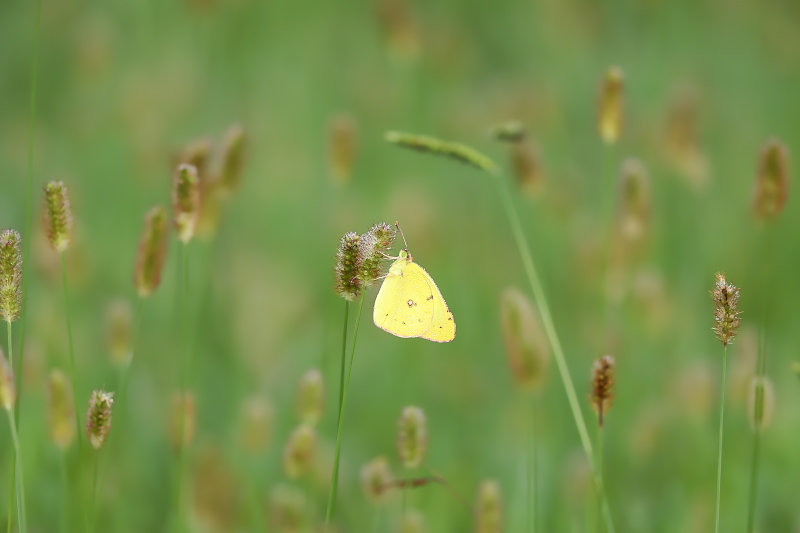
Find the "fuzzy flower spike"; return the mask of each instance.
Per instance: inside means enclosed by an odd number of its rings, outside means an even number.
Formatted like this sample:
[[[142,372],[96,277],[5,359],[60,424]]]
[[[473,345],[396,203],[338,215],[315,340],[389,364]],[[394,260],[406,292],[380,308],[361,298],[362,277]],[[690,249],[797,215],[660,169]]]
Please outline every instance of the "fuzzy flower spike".
[[[7,322],[12,322],[20,317],[22,304],[22,269],[21,238],[17,231],[9,229],[4,231],[0,235],[0,317]]]
[[[729,283],[727,281],[724,273],[716,273],[717,280],[714,289],[711,294],[715,303],[715,324],[713,328],[717,337],[723,344],[726,348],[732,342],[740,326],[740,312],[738,308],[740,289]]]
[[[47,237],[52,248],[59,252],[63,252],[70,246],[72,239],[73,220],[70,201],[67,188],[62,181],[51,181],[44,187],[45,195],[45,220],[47,231]]]

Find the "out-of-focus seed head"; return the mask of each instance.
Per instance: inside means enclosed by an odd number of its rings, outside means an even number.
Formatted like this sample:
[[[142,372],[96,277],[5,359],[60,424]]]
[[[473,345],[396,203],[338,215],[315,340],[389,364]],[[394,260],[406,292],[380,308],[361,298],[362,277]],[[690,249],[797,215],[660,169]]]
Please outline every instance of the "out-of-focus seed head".
[[[414,61],[418,57],[420,46],[420,39],[418,27],[410,0],[380,0],[379,5],[379,18],[385,33],[389,52],[395,60],[406,62]]]
[[[202,138],[193,141],[186,145],[179,157],[178,164],[186,164],[194,166],[197,170],[197,174],[201,181],[207,178],[209,164],[212,148],[212,143],[210,139],[206,138]]]
[[[476,510],[476,533],[500,533],[503,528],[503,502],[501,489],[499,483],[493,480],[486,480],[481,483],[478,494]]]
[[[177,167],[174,175],[172,196],[174,223],[178,237],[182,242],[187,243],[191,240],[195,233],[200,211],[200,193],[198,173],[196,167],[186,164],[182,164]]]
[[[241,183],[245,160],[246,152],[246,136],[244,128],[241,124],[234,124],[227,131],[223,144],[221,160],[221,167],[219,179],[223,189],[228,193],[233,193],[238,189]]]
[[[213,180],[202,179],[200,183],[200,205],[196,231],[198,237],[208,240],[214,237],[219,226],[226,194],[223,189],[219,181]]]
[[[762,149],[759,161],[759,166],[754,195],[754,211],[757,218],[761,220],[774,220],[782,211],[788,198],[789,180],[789,153],[787,147],[779,140],[773,138],[766,142]]]
[[[92,394],[87,414],[86,431],[90,442],[95,449],[100,449],[105,442],[111,429],[111,425],[113,400],[113,393],[107,392],[103,390],[95,390]]]
[[[776,402],[774,388],[771,380],[765,376],[753,376],[750,383],[747,402],[748,406],[748,415],[751,428],[755,431],[762,431],[770,425],[773,417]]]
[[[420,466],[424,460],[427,449],[428,441],[428,433],[426,417],[424,412],[421,408],[414,406],[407,406],[402,411],[398,424],[397,448],[400,459],[404,466],[409,469],[414,469]]]
[[[345,235],[341,240],[339,248],[337,252],[335,270],[336,282],[335,289],[338,294],[347,300],[352,301],[360,296],[363,288],[363,283],[359,276],[361,269],[361,257],[359,251],[361,238],[357,233],[351,232]]]
[[[601,428],[604,423],[604,417],[610,409],[614,398],[614,381],[615,361],[613,357],[609,355],[605,355],[596,361],[593,366],[592,375],[592,391],[590,396],[592,405],[595,410],[598,414],[598,421]]]
[[[299,418],[304,422],[312,425],[316,425],[322,417],[323,411],[325,392],[324,380],[321,371],[317,368],[312,368],[305,373],[302,377],[299,384],[297,398],[297,409]]]
[[[550,354],[549,345],[542,331],[540,318],[526,295],[516,287],[509,287],[502,292],[501,299],[501,319],[509,365],[516,382],[522,389],[538,390],[544,382],[550,362]]]
[[[16,402],[17,395],[15,378],[9,362],[1,348],[0,351],[0,405],[8,411],[12,410]]]
[[[186,394],[180,392],[173,394],[172,411],[169,428],[170,440],[173,448],[176,452],[190,445],[194,439],[196,432],[197,422],[196,401],[194,393],[186,390]]]
[[[193,525],[192,530],[206,532],[231,532],[237,529],[237,520],[239,516],[240,505],[243,500],[242,484],[234,473],[231,461],[221,449],[213,445],[206,444],[200,448],[193,458],[194,467],[190,481],[192,489],[192,506],[191,513]]]
[[[496,140],[511,143],[517,143],[524,140],[528,134],[527,129],[522,122],[515,120],[511,120],[492,127],[490,131],[490,136]]]
[[[409,509],[400,519],[398,533],[424,533],[426,530],[426,526],[424,516],[418,511],[414,509]]]
[[[607,72],[602,82],[600,90],[598,126],[601,138],[606,144],[613,145],[618,141],[621,135],[623,126],[624,88],[623,71],[617,67],[611,67]]]
[[[728,283],[724,273],[716,273],[717,280],[714,288],[711,292],[715,305],[715,324],[713,328],[717,337],[726,347],[735,337],[740,325],[740,315],[741,311],[738,310],[738,305],[740,289]]]
[[[7,322],[12,322],[20,317],[22,305],[22,279],[23,269],[21,249],[21,237],[17,231],[9,229],[3,231],[0,235],[0,317]]]
[[[160,285],[163,268],[166,258],[169,240],[169,226],[167,212],[162,206],[154,206],[145,217],[145,225],[139,245],[135,277],[135,285],[141,298],[150,296]]]
[[[700,100],[697,89],[690,86],[681,86],[672,97],[666,115],[663,146],[666,156],[670,162],[695,190],[705,190],[710,180],[710,166],[708,158],[701,148],[700,117],[700,111],[706,107]]]
[[[374,284],[380,277],[382,273],[382,261],[386,258],[394,243],[396,232],[395,228],[385,223],[380,223],[375,225],[365,234],[361,236],[358,245],[358,254],[357,261],[360,265],[358,276],[364,287],[368,287]]]
[[[511,157],[515,175],[520,186],[527,194],[534,198],[538,198],[541,194],[544,187],[545,180],[540,151],[533,140],[528,139],[514,144],[511,148]]]
[[[123,366],[127,364],[131,355],[131,344],[133,321],[133,311],[128,300],[119,298],[113,301],[108,305],[106,316],[106,338],[107,346],[111,359],[118,365]]]
[[[619,221],[622,237],[630,241],[639,241],[646,235],[649,225],[651,210],[650,179],[645,167],[638,159],[630,158],[623,163],[620,176],[620,208]]]
[[[800,362],[793,362],[792,365],[792,369],[796,376],[800,378]]]
[[[241,406],[240,425],[240,439],[242,447],[247,451],[254,454],[261,454],[269,447],[272,436],[274,417],[274,408],[272,404],[265,396],[255,395],[245,400]]]
[[[67,449],[74,439],[75,435],[75,416],[73,391],[71,382],[65,373],[57,368],[51,372],[48,382],[48,409],[50,428],[50,434],[54,443],[63,450]]]
[[[304,475],[310,471],[315,461],[317,444],[317,436],[316,431],[312,425],[304,423],[297,427],[291,434],[284,450],[283,463],[285,475],[291,479],[295,479]]]
[[[343,185],[350,181],[356,163],[358,148],[358,130],[356,120],[351,114],[341,113],[332,119],[329,126],[329,160],[331,176],[336,183]]]
[[[69,197],[67,189],[62,181],[51,181],[44,187],[45,195],[45,221],[48,239],[52,248],[59,252],[65,251],[69,246],[72,240],[73,219]]]
[[[365,465],[361,471],[362,488],[368,500],[377,505],[385,503],[388,498],[394,478],[390,469],[388,460],[385,457],[381,456],[374,459]]]
[[[308,503],[305,494],[297,488],[286,485],[277,485],[270,492],[268,498],[268,511],[271,528],[275,531],[283,533],[295,533],[303,530],[307,514]]]

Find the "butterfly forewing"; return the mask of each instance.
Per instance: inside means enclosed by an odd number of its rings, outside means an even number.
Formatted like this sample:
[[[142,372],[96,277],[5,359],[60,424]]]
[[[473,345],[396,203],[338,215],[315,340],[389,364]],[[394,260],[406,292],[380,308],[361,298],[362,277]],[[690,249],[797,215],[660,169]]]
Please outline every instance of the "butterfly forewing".
[[[376,299],[373,316],[374,321],[377,326],[399,337],[405,338],[422,336],[431,329],[434,310],[434,300],[430,285],[417,269],[421,270],[419,266],[404,258],[400,258],[394,263],[383,283]]]

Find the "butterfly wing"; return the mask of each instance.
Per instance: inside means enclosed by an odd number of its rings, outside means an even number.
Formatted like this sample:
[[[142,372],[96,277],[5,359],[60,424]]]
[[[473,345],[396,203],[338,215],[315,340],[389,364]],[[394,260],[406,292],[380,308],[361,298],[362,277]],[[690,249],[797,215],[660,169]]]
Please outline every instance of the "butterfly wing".
[[[390,268],[388,275],[384,280],[375,302],[373,314],[374,323],[383,330],[402,338],[423,337],[432,328],[435,305],[435,299],[427,273],[420,267],[406,258],[401,256]],[[438,291],[433,283],[433,290]]]
[[[412,264],[419,269],[429,285],[430,297],[433,304],[433,312],[431,326],[421,337],[436,342],[450,342],[455,338],[456,330],[454,318],[435,282],[429,274],[420,266],[413,263]]]

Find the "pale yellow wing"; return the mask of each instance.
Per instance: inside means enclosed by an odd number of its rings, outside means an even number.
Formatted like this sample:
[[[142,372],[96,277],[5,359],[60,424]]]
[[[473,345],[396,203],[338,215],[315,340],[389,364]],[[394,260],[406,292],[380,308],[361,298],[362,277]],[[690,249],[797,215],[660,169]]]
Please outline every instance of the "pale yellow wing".
[[[437,342],[450,342],[455,338],[456,330],[455,322],[452,314],[435,282],[429,274],[419,265],[411,263],[418,268],[425,277],[430,287],[434,305],[431,327],[425,334],[421,335],[422,338]]]
[[[431,289],[424,276],[419,276],[419,266],[401,256],[390,268],[389,272],[382,285],[375,302],[373,316],[375,324],[382,329],[399,337],[407,338],[423,336],[431,328],[434,311],[434,298],[432,298]]]

